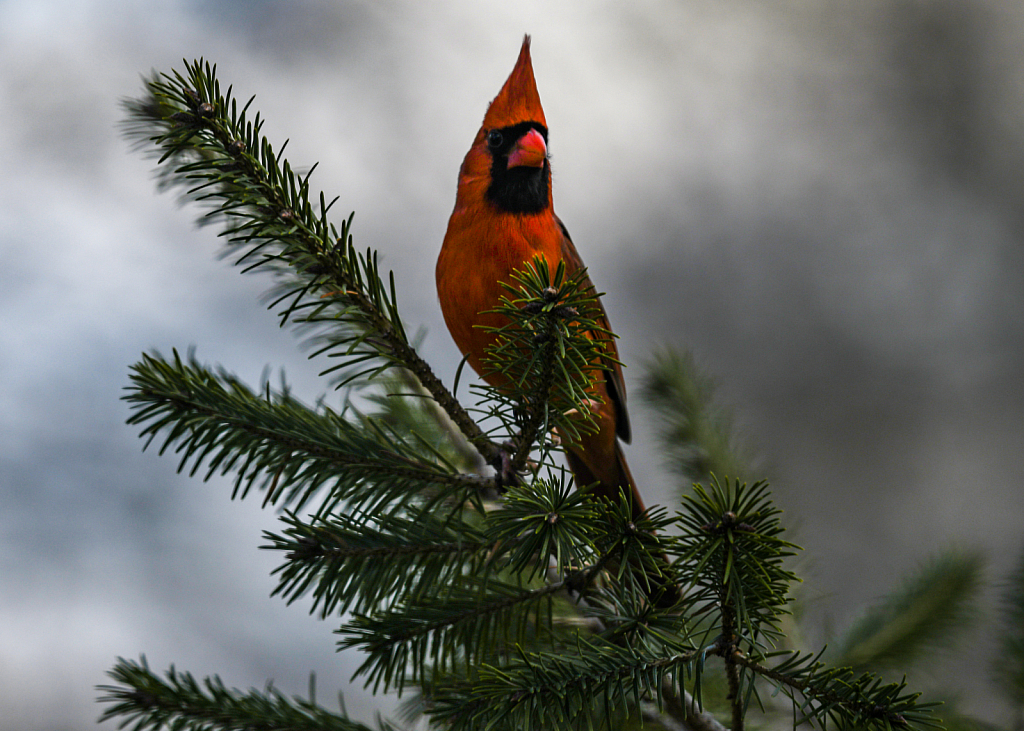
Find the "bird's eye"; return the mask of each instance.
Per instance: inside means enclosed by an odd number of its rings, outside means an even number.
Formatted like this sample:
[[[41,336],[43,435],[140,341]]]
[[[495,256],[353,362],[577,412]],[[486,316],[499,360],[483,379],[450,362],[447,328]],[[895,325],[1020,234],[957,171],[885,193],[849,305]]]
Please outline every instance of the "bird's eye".
[[[503,139],[501,132],[496,130],[491,130],[487,136],[487,143],[490,148],[495,149],[501,146]]]

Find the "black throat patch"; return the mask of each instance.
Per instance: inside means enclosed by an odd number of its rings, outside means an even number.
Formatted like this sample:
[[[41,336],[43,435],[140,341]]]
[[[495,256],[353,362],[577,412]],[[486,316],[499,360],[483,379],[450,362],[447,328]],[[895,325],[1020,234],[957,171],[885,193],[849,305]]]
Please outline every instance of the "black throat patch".
[[[504,211],[511,213],[538,213],[548,208],[548,196],[550,181],[549,161],[545,160],[542,167],[519,166],[509,169],[507,165],[509,153],[520,138],[532,129],[537,130],[547,143],[548,134],[545,126],[534,122],[523,122],[511,126],[489,131],[487,139],[488,149],[492,156],[491,181],[486,194],[487,199]]]

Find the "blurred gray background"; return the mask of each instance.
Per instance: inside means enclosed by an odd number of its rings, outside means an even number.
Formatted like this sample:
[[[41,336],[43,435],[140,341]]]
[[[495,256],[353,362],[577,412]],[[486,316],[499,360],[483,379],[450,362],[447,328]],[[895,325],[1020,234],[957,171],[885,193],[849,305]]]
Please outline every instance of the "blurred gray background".
[[[36,0],[0,5],[0,731],[85,729],[99,716],[94,689],[118,655],[222,677],[230,686],[260,686],[270,679],[287,692],[304,692],[309,671],[317,672],[321,698],[344,686],[349,709],[362,720],[394,705],[346,684],[359,658],[334,654],[334,621],[321,622],[268,596],[277,557],[258,550],[261,529],[276,528],[274,514],[229,499],[230,482],[179,477],[175,459],[142,452],[121,397],[129,366],[146,350],[188,349],[256,384],[265,366],[284,367],[298,394],[311,402],[323,389],[296,342],[258,303],[269,282],[217,260],[218,241],[169,195],[155,193],[149,160],[131,152],[118,132],[119,98],[140,93],[142,73],[181,67],[181,58],[207,57],[243,99],[255,93],[270,138],[299,169],[321,161],[312,186],[339,197],[338,218],[355,209],[355,243],[378,248],[398,277],[405,320],[428,329],[423,351],[450,382],[459,357],[443,326],[433,287],[433,265],[454,199],[457,170],[486,108],[513,66],[523,33],[532,32],[535,71],[551,132],[556,203],[605,298],[634,385],[645,359],[665,344],[692,348],[733,406],[748,446],[765,460],[779,507],[805,551],[806,640],[812,645],[846,623],[928,557],[951,544],[988,551],[990,579],[997,581],[1024,547],[1024,385],[1024,4],[1011,0],[859,0],[842,3],[761,0],[593,2],[67,2]],[[630,462],[651,502],[669,501],[678,487],[662,467],[637,398]],[[960,685],[970,709],[995,722],[1007,715],[986,696],[983,676]],[[986,636],[962,652],[983,667]]]

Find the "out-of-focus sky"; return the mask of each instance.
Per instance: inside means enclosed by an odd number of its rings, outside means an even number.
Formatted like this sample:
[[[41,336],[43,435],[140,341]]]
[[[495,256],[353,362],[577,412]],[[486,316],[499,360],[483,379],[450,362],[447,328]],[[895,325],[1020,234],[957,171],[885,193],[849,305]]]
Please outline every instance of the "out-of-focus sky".
[[[200,481],[175,474],[175,458],[142,452],[121,397],[129,366],[146,350],[188,349],[256,384],[265,366],[284,367],[297,393],[312,402],[323,389],[297,344],[258,303],[269,282],[217,260],[218,241],[169,195],[155,193],[150,164],[118,135],[119,98],[140,93],[140,76],[202,55],[267,117],[265,132],[299,169],[320,161],[312,185],[339,197],[338,216],[355,209],[355,242],[379,249],[396,275],[406,322],[428,329],[423,352],[450,381],[459,358],[443,327],[433,288],[433,265],[454,198],[456,171],[486,108],[513,65],[524,32],[532,33],[535,70],[550,129],[556,203],[605,298],[634,389],[646,358],[662,346],[688,347],[718,380],[751,448],[764,458],[778,504],[803,547],[809,640],[841,627],[907,572],[950,544],[987,550],[994,580],[1024,548],[1024,51],[1024,6],[1014,0],[872,0],[843,3],[665,0],[628,2],[136,2],[0,1],[0,731],[89,728],[99,713],[94,688],[118,655],[220,676],[233,687],[275,683],[288,692],[304,692],[309,671],[316,671],[321,698],[344,686],[349,709],[362,719],[393,706],[346,684],[360,658],[334,654],[334,626],[269,597],[276,557],[256,549],[277,520],[255,502],[231,502],[229,480]],[[677,487],[661,466],[642,405],[634,397],[631,465],[650,502],[670,501]],[[1005,713],[984,699],[972,709],[996,721]]]

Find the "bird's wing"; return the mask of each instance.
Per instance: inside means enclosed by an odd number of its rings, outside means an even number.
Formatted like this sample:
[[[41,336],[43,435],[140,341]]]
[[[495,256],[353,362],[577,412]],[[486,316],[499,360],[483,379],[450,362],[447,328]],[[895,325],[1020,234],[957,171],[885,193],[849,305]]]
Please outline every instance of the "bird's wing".
[[[615,338],[607,340],[608,362],[610,369],[605,371],[606,388],[609,399],[615,410],[616,435],[628,444],[631,438],[631,431],[626,402],[626,394],[621,365],[618,361],[618,354]],[[571,239],[569,232],[563,222],[556,215],[555,218],[563,234],[562,245],[562,258],[565,263],[567,273],[571,275],[583,268],[583,262]],[[611,331],[610,323],[600,298],[596,301],[600,312],[599,324],[607,330]],[[588,274],[583,281],[592,291],[597,292]]]

